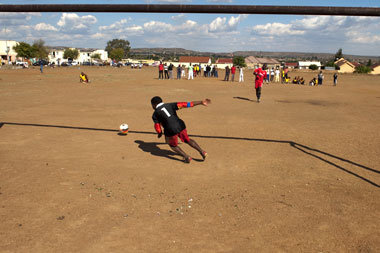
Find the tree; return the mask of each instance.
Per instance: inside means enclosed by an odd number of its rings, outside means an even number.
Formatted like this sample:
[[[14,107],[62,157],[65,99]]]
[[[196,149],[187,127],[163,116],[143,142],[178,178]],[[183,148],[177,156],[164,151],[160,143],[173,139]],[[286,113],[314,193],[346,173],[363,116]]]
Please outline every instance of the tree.
[[[340,48],[335,55],[335,60],[337,60],[341,58],[343,58],[342,48]]]
[[[69,49],[65,49],[63,57],[65,59],[69,59],[73,60],[78,58],[79,54],[79,51],[77,49],[73,49],[67,48]]]
[[[46,59],[48,55],[48,51],[45,45],[45,42],[41,39],[34,42],[32,47],[34,52],[34,54],[33,56],[38,58],[41,59]]]
[[[101,59],[101,55],[98,53],[91,55],[91,58],[94,59],[100,60]]]
[[[20,42],[15,46],[13,48],[16,52],[18,57],[27,58],[27,59],[35,57],[35,53],[33,47],[29,44],[25,42]]]
[[[335,65],[334,61],[329,61],[324,65],[327,67],[335,67]]]
[[[116,48],[112,50],[109,55],[110,58],[116,60],[116,61],[120,61],[124,57],[125,53],[123,49],[121,48]]]
[[[372,71],[371,67],[369,67],[364,65],[360,65],[356,67],[354,73],[359,73],[366,74],[371,72]]]
[[[318,66],[314,64],[313,64],[309,66],[309,69],[313,70],[317,70],[318,68]]]
[[[371,67],[372,65],[372,61],[373,60],[369,59],[366,66]]]
[[[123,49],[124,54],[123,57],[123,58],[127,56],[129,54],[130,48],[130,42],[126,40],[118,39],[114,39],[112,40],[107,42],[107,47],[106,45],[105,51],[107,51],[109,55],[110,55],[113,49]]]
[[[233,64],[240,67],[246,67],[245,60],[246,59],[242,56],[237,56],[233,58]]]

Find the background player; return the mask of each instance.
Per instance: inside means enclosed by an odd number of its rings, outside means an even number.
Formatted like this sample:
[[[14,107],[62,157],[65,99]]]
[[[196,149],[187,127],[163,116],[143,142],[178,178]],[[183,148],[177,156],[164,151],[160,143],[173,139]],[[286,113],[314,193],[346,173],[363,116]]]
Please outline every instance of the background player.
[[[87,75],[83,72],[81,72],[80,77],[80,82],[83,83],[89,83],[89,79]]]
[[[168,143],[172,150],[183,157],[185,162],[188,163],[193,159],[183,151],[178,145],[178,137],[184,142],[188,144],[199,152],[205,161],[207,154],[195,141],[189,138],[187,133],[186,126],[183,120],[178,117],[176,111],[182,108],[187,108],[199,105],[203,105],[206,106],[211,103],[211,99],[206,99],[201,101],[185,102],[167,103],[165,104],[160,97],[156,96],[151,99],[151,104],[153,109],[155,110],[152,116],[154,122],[154,126],[159,138],[162,136],[162,132],[161,125],[163,126],[166,143]]]

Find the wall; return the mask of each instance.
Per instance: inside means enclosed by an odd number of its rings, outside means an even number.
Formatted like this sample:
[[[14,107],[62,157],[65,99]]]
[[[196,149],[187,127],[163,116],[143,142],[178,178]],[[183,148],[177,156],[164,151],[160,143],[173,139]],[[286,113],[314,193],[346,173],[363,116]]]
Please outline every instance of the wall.
[[[342,73],[353,73],[355,69],[351,67],[351,66],[347,64],[342,64],[344,65],[340,66],[340,70],[337,72]]]
[[[374,69],[370,74],[380,74],[380,66],[378,66],[375,68]]]
[[[9,54],[8,52],[9,60],[15,63],[17,54],[13,49],[13,47],[17,45],[19,43],[15,41],[7,41],[3,40],[1,41],[0,42],[0,57],[2,58],[2,62],[5,63],[7,62],[7,55],[6,50],[8,46],[9,48]]]

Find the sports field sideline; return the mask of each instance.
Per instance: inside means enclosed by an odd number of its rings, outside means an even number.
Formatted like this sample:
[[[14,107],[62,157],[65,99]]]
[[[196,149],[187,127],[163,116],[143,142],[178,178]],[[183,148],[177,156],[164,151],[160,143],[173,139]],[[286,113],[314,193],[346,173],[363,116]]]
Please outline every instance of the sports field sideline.
[[[252,73],[246,69],[244,84],[221,81],[224,73],[219,73],[220,79],[198,77],[193,80],[158,80],[157,68],[136,69],[103,67],[44,68],[44,74],[39,74],[39,69],[11,70],[0,69],[0,252],[284,252],[380,252],[380,76],[340,74],[337,88],[332,85],[332,73],[326,72],[324,84],[319,87],[298,85],[264,84],[261,104],[247,100],[255,98]],[[205,162],[195,160],[187,165],[163,143],[164,139],[157,139],[153,126],[150,99],[158,94],[167,102],[183,102],[211,98],[211,106],[182,109],[178,114],[186,122],[188,133],[210,154]],[[126,122],[131,129],[127,136],[118,136],[118,126]],[[307,82],[318,72],[290,72],[290,76],[302,75]],[[88,85],[78,83],[81,70],[89,75],[92,82]],[[201,156],[182,143],[181,148],[199,160]]]

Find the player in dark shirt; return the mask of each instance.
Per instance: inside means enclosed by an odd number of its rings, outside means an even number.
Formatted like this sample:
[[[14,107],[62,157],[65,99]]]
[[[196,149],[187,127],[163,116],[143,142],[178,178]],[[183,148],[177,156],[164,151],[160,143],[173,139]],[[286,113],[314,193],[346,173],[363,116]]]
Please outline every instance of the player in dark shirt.
[[[208,152],[202,150],[200,146],[193,140],[189,138],[187,133],[186,126],[183,120],[178,117],[176,111],[182,108],[187,108],[199,105],[203,105],[206,106],[211,103],[211,99],[207,99],[200,101],[187,102],[167,103],[163,103],[160,97],[156,96],[151,99],[152,108],[155,110],[152,117],[154,124],[155,129],[158,134],[158,138],[162,137],[162,132],[161,125],[164,129],[164,133],[166,141],[174,152],[184,157],[186,163],[191,163],[189,162],[193,159],[183,151],[178,145],[178,137],[184,142],[188,144],[199,152],[205,161]]]

